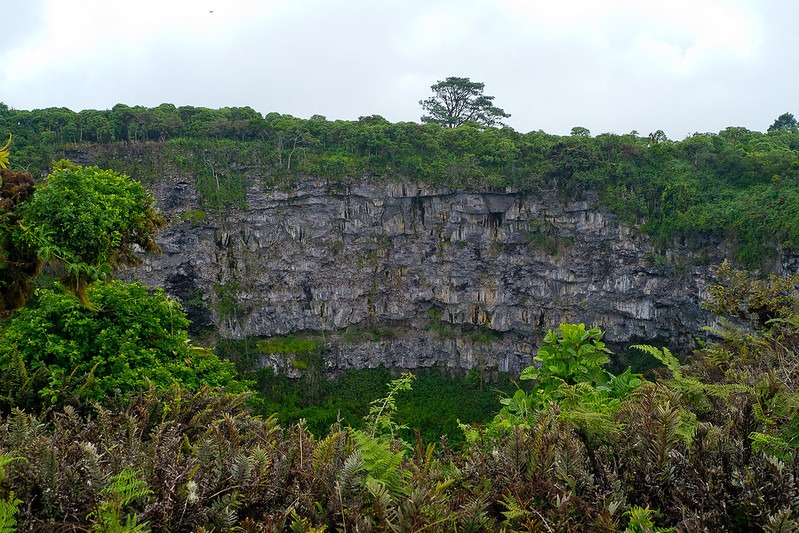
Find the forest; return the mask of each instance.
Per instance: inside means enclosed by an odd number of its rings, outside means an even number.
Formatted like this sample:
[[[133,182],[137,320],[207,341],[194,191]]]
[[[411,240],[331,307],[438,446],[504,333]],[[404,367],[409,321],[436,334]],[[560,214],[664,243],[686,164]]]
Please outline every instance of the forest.
[[[0,305],[0,529],[78,531],[794,531],[799,527],[799,364],[799,273],[768,274],[781,258],[799,249],[799,133],[795,120],[777,120],[765,134],[733,127],[672,142],[662,132],[595,135],[580,127],[566,137],[466,124],[451,129],[435,124],[391,123],[376,115],[349,122],[258,113],[249,108],[129,107],[121,104],[108,111],[14,110],[0,104],[0,131],[12,135],[0,152]],[[421,422],[430,389],[440,387],[428,376],[384,371],[357,414],[320,427],[307,418],[277,416],[281,407],[259,393],[255,382],[225,357],[195,344],[188,336],[188,321],[179,304],[161,291],[112,279],[119,268],[139,264],[142,252],[157,253],[156,233],[165,225],[145,187],[161,179],[156,169],[194,174],[204,210],[213,214],[234,206],[246,210],[246,188],[258,185],[288,187],[300,176],[313,175],[337,182],[411,180],[454,189],[552,190],[568,199],[596,193],[605,209],[645,232],[662,248],[724,243],[731,250],[704,305],[724,319],[714,338],[691,353],[672,353],[668,347],[640,344],[630,347],[659,363],[645,372],[615,368],[600,325],[564,324],[546,334],[531,366],[494,389],[467,376],[461,384],[491,412],[435,434]],[[68,159],[92,153],[92,167]],[[279,339],[310,351],[302,339]],[[424,399],[407,409],[417,391]]]

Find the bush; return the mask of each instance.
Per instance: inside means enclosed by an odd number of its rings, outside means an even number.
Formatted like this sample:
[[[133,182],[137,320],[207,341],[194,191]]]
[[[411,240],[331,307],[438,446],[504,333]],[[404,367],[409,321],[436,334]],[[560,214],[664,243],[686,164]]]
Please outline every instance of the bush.
[[[242,385],[236,381],[233,365],[202,349],[191,345],[187,336],[188,320],[177,303],[169,298],[160,290],[151,290],[139,284],[114,282],[91,285],[87,292],[97,308],[86,308],[73,295],[57,290],[42,290],[35,304],[18,311],[8,322],[4,335],[0,339],[0,366],[3,374],[2,387],[4,407],[35,407],[40,400],[52,403],[63,401],[102,400],[118,391],[123,393],[150,388],[165,389],[176,383],[190,390],[198,389],[203,383],[241,390]]]

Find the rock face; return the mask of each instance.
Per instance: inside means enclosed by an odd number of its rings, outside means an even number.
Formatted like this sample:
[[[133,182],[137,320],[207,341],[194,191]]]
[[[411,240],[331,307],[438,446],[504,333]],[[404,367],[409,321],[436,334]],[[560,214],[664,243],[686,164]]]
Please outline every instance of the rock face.
[[[163,182],[153,188],[159,205],[172,224],[159,236],[163,255],[146,258],[144,265],[128,274],[149,285],[160,286],[184,303],[196,331],[212,329],[219,338],[269,337],[309,331],[323,342],[323,364],[329,372],[382,365],[405,368],[439,365],[517,372],[528,365],[545,331],[567,321],[598,325],[606,331],[606,341],[619,347],[636,341],[667,342],[670,347],[685,347],[711,318],[700,306],[709,276],[708,266],[694,266],[687,255],[658,256],[645,236],[600,210],[595,199],[563,201],[548,195],[524,195],[511,191],[461,192],[435,190],[412,184],[332,184],[308,178],[289,190],[253,186],[248,193],[247,209],[203,216],[191,181]],[[264,355],[261,363],[285,370],[289,356]],[[712,251],[704,263],[718,260]]]

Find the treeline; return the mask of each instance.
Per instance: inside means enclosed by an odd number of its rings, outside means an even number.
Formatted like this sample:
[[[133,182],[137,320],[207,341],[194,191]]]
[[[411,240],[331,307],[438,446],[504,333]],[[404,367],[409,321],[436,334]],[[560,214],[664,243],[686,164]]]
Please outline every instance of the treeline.
[[[244,205],[244,190],[254,183],[289,185],[296,176],[313,175],[333,180],[411,180],[452,188],[512,188],[530,194],[557,194],[576,199],[593,190],[605,206],[626,222],[640,224],[664,249],[679,241],[728,240],[743,265],[755,268],[782,250],[799,249],[799,129],[790,125],[764,133],[733,126],[718,133],[698,133],[680,141],[671,141],[660,131],[649,134],[601,134],[592,137],[585,128],[575,128],[572,136],[559,136],[538,132],[520,133],[510,128],[442,127],[435,124],[391,123],[376,114],[353,121],[331,121],[316,115],[307,120],[271,112],[264,117],[249,107],[212,109],[164,104],[155,108],[119,104],[106,111],[87,110],[76,113],[62,107],[22,112],[0,104],[0,132],[14,133],[15,165],[39,175],[67,150],[91,147],[97,162],[147,181],[179,169],[195,174],[205,206],[211,210]]]

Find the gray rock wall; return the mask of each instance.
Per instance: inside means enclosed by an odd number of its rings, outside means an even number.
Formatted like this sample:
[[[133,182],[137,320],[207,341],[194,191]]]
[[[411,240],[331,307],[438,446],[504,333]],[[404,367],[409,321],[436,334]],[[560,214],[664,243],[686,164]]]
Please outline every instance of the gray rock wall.
[[[221,338],[267,337],[302,332],[316,332],[326,344],[323,363],[328,371],[384,365],[405,368],[440,365],[456,368],[490,368],[515,372],[528,365],[542,334],[564,322],[596,323],[606,331],[606,340],[620,346],[639,341],[664,342],[676,348],[688,346],[710,318],[698,305],[705,294],[709,269],[676,252],[659,258],[646,237],[599,209],[595,199],[565,202],[546,194],[524,195],[512,191],[468,192],[429,189],[420,184],[355,184],[346,186],[308,178],[289,191],[253,186],[248,194],[246,210],[212,214],[203,222],[180,221],[185,213],[201,209],[191,181],[162,182],[153,190],[170,226],[159,235],[163,255],[149,258],[130,275],[150,285],[161,286],[185,304],[196,330],[213,331]],[[263,363],[285,370],[288,366],[283,357],[263,355]],[[391,335],[367,334],[374,327],[390,329]],[[711,264],[721,256],[715,248],[707,251]]]

